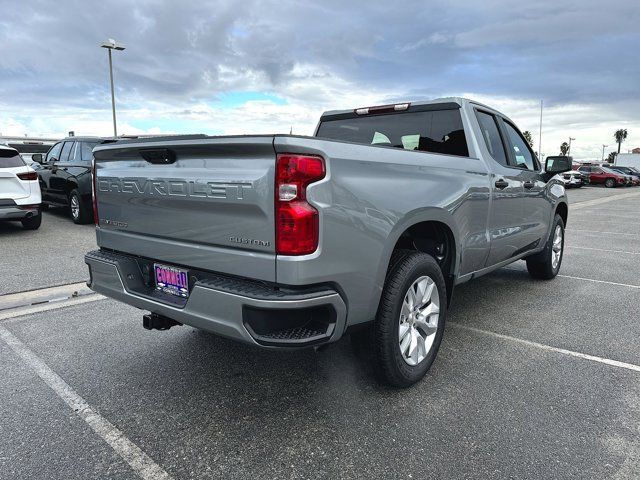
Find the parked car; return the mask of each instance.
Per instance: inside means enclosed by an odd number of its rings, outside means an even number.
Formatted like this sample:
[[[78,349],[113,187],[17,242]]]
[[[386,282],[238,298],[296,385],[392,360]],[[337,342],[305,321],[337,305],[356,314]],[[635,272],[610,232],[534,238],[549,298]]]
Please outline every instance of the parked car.
[[[620,186],[625,186],[627,183],[627,179],[625,175],[619,172],[616,172],[605,167],[582,165],[578,170],[582,173],[589,173],[589,180],[590,184],[603,184],[608,188]]]
[[[455,286],[523,258],[532,278],[553,279],[561,267],[568,207],[564,186],[552,177],[572,168],[567,156],[542,166],[514,123],[496,110],[469,100],[457,98],[328,112],[322,115],[314,137],[279,135],[140,139],[100,145],[94,149],[95,212],[98,249],[85,255],[92,290],[151,312],[142,317],[146,329],[164,329],[183,323],[263,348],[288,348],[324,345],[352,333],[356,342],[367,342],[377,371],[391,385],[406,387],[421,379],[434,361],[443,334],[448,306]]]
[[[41,211],[41,194],[39,186],[37,173],[24,162],[17,150],[0,144],[0,220],[7,221],[20,221],[25,229],[34,230],[40,227],[42,218]]]
[[[7,146],[14,148],[19,152],[25,163],[36,170],[39,168],[39,164],[33,161],[32,156],[35,154],[46,154],[55,142],[53,141],[17,140],[13,140],[7,143]]]
[[[109,140],[96,137],[68,137],[52,146],[44,158],[40,155],[35,154],[31,157],[41,165],[38,171],[43,200],[43,204],[47,207],[64,207],[69,208],[74,223],[81,224],[90,223],[93,217],[92,212],[92,187],[91,174],[92,152],[94,147]]]
[[[580,172],[575,170],[572,170],[559,175],[558,174],[555,178],[564,184],[565,188],[579,188],[588,183],[586,180],[586,176]]]
[[[610,169],[621,173],[627,176],[631,177],[632,184],[636,186],[640,184],[640,172],[630,167],[616,166],[611,166]]]

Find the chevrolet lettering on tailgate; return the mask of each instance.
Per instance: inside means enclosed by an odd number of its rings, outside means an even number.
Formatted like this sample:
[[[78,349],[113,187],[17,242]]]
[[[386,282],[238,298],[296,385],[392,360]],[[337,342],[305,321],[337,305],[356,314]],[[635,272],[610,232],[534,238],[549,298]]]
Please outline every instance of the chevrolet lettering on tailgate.
[[[221,182],[212,181],[206,182],[165,179],[129,178],[108,177],[98,179],[98,192],[105,192],[142,195],[149,196],[165,196],[211,198],[238,200],[243,200],[246,194],[252,187],[251,182],[237,182],[233,181]]]

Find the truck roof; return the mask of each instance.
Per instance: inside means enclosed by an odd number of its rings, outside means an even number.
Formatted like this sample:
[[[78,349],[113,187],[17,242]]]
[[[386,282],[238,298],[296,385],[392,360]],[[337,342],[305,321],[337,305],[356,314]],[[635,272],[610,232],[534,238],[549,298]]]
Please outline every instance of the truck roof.
[[[506,117],[507,116],[491,107],[471,99],[469,99],[462,97],[443,97],[430,100],[413,102],[395,102],[395,105],[410,104],[411,107],[427,106],[432,105],[448,105],[450,109],[455,103],[458,107],[462,107],[466,104],[471,104],[479,106]],[[361,107],[357,107],[356,109],[334,110],[326,111],[322,114],[322,118],[347,115],[351,115],[357,109]]]

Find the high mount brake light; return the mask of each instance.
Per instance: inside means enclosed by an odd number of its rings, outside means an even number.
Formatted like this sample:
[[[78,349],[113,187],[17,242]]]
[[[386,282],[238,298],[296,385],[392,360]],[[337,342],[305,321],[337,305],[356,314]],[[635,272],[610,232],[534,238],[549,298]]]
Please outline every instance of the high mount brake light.
[[[312,253],[317,249],[319,236],[319,212],[306,200],[306,189],[308,185],[325,177],[325,166],[324,159],[318,156],[291,154],[278,154],[276,164],[275,207],[276,221],[276,253],[282,255],[303,255]]]
[[[365,115],[377,113],[387,113],[397,111],[402,111],[406,110],[410,107],[411,103],[403,103],[399,104],[384,105],[354,109],[354,113],[357,115]]]

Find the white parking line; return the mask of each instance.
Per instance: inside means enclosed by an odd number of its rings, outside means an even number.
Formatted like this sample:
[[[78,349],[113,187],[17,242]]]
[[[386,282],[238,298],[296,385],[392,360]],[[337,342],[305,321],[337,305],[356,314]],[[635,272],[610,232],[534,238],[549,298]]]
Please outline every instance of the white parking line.
[[[3,320],[13,319],[36,313],[47,311],[55,310],[76,305],[93,302],[104,299],[106,298],[99,294],[93,294],[80,297],[76,297],[66,300],[55,302],[49,302],[37,305],[26,307],[0,311],[0,321]]]
[[[558,274],[557,276],[559,277],[586,281],[611,285],[620,286],[637,289],[640,289],[640,285],[636,285],[607,281],[588,278],[580,277],[565,275]]]
[[[600,235],[601,234],[613,235],[632,236],[640,236],[640,234],[636,233],[624,233],[620,232],[602,231],[597,231],[581,229],[575,229],[567,228],[566,232],[578,232],[590,234],[596,234]]]
[[[522,344],[527,346],[557,353],[596,362],[615,367],[630,370],[636,372],[640,372],[640,366],[633,364],[614,360],[555,347],[514,337],[461,324],[454,322],[446,322],[455,327],[498,338],[512,342]]]
[[[566,278],[604,284],[626,287],[636,289],[640,289],[640,285],[627,284],[623,283],[614,282],[589,278],[558,274],[557,277]],[[520,268],[504,267],[500,270],[515,271],[513,272],[527,273],[527,270],[524,268],[520,269]]]
[[[633,215],[622,215],[607,213],[602,213],[590,210],[584,210],[579,212],[581,214],[585,214],[591,216],[603,216],[609,218],[618,218],[633,221],[637,220],[637,216]]]
[[[579,249],[586,250],[605,252],[616,253],[627,254],[636,255],[640,255],[640,252],[636,252],[617,250],[605,249],[589,247],[585,247],[570,245],[565,245],[565,248]]]
[[[171,476],[142,450],[124,435],[120,430],[99,414],[41,359],[22,342],[4,327],[0,326],[0,338],[40,377],[74,412],[92,428],[94,432],[106,442],[136,473],[140,477],[145,480],[171,480]]]

